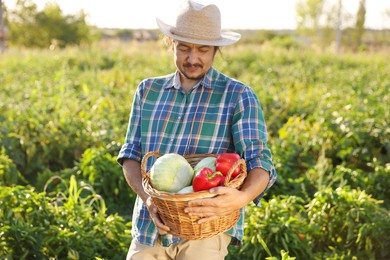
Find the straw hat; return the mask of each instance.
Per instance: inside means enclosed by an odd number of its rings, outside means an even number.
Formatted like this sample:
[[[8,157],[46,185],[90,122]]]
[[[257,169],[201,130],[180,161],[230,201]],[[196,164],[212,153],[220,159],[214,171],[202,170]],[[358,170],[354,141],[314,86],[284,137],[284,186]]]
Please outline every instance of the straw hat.
[[[205,6],[190,0],[187,0],[181,8],[179,8],[176,20],[176,24],[174,26],[166,24],[158,18],[156,20],[161,32],[170,37],[177,40],[197,44],[216,46],[224,46],[232,44],[236,42],[240,39],[241,35],[234,32],[221,30],[221,15],[217,6],[212,4]]]

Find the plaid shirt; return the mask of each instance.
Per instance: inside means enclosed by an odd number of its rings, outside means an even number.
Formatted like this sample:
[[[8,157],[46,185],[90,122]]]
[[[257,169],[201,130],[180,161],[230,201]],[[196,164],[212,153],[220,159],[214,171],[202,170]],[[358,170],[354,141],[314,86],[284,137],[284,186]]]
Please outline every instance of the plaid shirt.
[[[158,151],[162,154],[168,153],[189,154],[201,154],[205,153],[218,154],[225,152],[235,152],[245,159],[248,172],[253,168],[261,167],[270,173],[270,180],[267,189],[276,181],[276,172],[272,163],[270,150],[266,147],[267,137],[267,132],[259,100],[251,89],[242,83],[228,77],[213,68],[211,68],[202,80],[187,93],[183,92],[177,72],[163,77],[151,78],[145,80],[140,83],[134,98],[126,138],[118,156],[118,161],[121,165],[124,158],[129,158],[140,161],[147,152]],[[132,234],[134,239],[143,244],[154,245],[158,236],[157,231],[142,200],[137,197],[133,213],[133,225]],[[241,218],[235,226],[226,232],[238,241],[243,239],[244,207],[241,211]],[[168,246],[181,240],[171,235],[165,235],[161,237],[162,245]],[[150,158],[145,168],[148,172],[154,162],[155,158]],[[254,200],[257,206],[264,193]]]

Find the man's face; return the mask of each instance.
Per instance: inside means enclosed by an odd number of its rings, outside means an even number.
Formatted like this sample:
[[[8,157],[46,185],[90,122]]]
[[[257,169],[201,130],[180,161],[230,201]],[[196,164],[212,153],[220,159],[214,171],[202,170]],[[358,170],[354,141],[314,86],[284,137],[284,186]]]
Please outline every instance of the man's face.
[[[178,41],[174,41],[173,48],[174,46],[175,63],[178,70],[179,70],[182,84],[193,82],[196,82],[203,78],[212,65],[214,58],[216,50],[215,46],[201,45]]]

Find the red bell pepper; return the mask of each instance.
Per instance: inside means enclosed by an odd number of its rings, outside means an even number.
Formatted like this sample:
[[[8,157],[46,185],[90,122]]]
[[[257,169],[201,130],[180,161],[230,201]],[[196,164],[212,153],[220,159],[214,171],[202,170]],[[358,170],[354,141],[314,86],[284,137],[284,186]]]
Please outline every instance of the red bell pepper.
[[[218,155],[216,159],[216,171],[222,172],[221,173],[226,177],[229,171],[235,163],[237,161],[240,159],[239,155],[235,153],[223,153],[219,155]],[[234,179],[240,172],[240,166],[239,166],[232,172],[231,179]]]
[[[213,170],[209,168],[206,167],[201,170],[195,175],[192,183],[193,189],[195,192],[203,190],[207,190],[217,186],[221,183],[221,178],[224,176],[219,172],[213,172]]]
[[[224,186],[225,184],[226,176],[224,176],[222,175],[220,179],[220,184],[217,186]]]

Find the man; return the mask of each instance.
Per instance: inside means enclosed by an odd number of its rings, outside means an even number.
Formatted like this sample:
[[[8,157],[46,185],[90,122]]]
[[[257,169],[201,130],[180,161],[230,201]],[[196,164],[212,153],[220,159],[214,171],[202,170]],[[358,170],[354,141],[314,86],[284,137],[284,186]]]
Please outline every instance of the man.
[[[257,204],[267,188],[273,185],[276,178],[276,173],[271,160],[271,154],[266,145],[267,133],[260,104],[252,90],[244,84],[226,76],[211,66],[218,48],[235,43],[241,38],[238,33],[221,31],[220,10],[214,5],[204,6],[189,0],[179,10],[175,26],[170,26],[157,18],[157,23],[160,29],[169,39],[172,45],[177,72],[166,76],[146,79],[139,84],[133,103],[125,142],[118,156],[118,162],[121,163],[126,180],[130,186],[138,195],[134,208],[132,233],[133,239],[126,259],[225,259],[229,243],[242,241],[244,209],[247,204],[253,201]],[[192,154],[235,152],[246,160],[248,175],[240,191],[227,187],[218,187],[209,191],[218,195],[213,198],[191,200],[185,210],[188,214],[202,217],[199,222],[207,221],[241,208],[241,217],[237,224],[230,230],[214,237],[202,240],[183,240],[169,234],[169,228],[162,223],[155,206],[143,189],[140,162],[145,154],[151,151],[157,151],[161,154],[169,153]],[[147,172],[154,162],[148,162]]]

